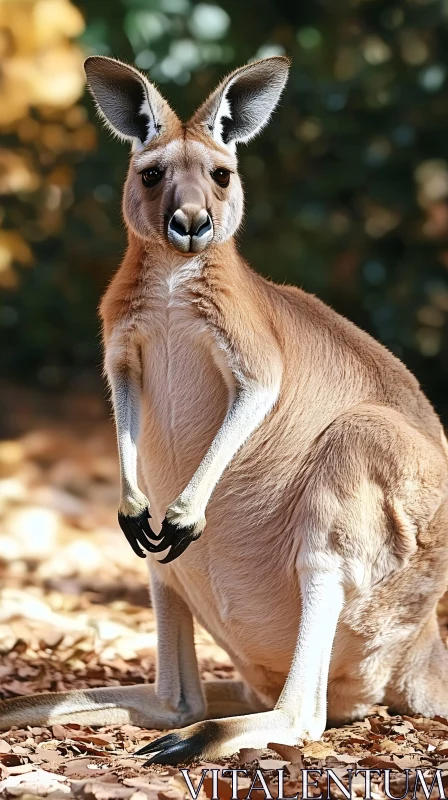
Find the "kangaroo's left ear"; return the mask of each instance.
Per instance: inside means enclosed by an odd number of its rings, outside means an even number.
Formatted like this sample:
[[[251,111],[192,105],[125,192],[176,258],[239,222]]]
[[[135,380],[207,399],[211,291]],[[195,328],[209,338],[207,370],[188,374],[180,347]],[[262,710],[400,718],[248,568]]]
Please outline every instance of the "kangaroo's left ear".
[[[205,126],[209,134],[220,144],[233,148],[236,143],[249,141],[265,126],[278,102],[287,80],[290,63],[288,57],[276,56],[254,62],[236,70],[228,76],[207,99],[190,120],[190,124],[201,124]]]

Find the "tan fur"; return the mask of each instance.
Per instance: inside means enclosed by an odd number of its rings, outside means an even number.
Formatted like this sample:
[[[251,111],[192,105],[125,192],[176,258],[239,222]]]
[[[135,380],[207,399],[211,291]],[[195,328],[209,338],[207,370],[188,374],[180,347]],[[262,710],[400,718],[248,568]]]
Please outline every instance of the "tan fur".
[[[208,717],[255,710],[258,714],[210,723],[196,723],[182,733],[184,739],[208,730],[213,741],[202,748],[202,756],[217,757],[247,742],[257,746],[321,735],[325,721],[325,696],[316,698],[316,709],[304,720],[306,688],[290,693],[297,636],[309,591],[320,593],[307,576],[332,574],[344,595],[329,666],[328,718],[336,722],[363,715],[373,702],[392,703],[397,710],[448,715],[448,657],[438,634],[435,608],[447,582],[448,559],[447,444],[438,418],[407,368],[381,345],[311,295],[293,287],[277,286],[254,273],[236,250],[233,234],[241,218],[242,188],[236,173],[227,191],[215,186],[209,172],[221,165],[236,171],[236,155],[210,138],[201,125],[201,112],[187,125],[133,155],[125,188],[124,211],[129,231],[128,250],[101,303],[107,371],[133,375],[140,386],[139,485],[149,499],[154,531],[166,515],[177,524],[194,524],[203,535],[174,562],[162,566],[154,555],[149,560],[161,651],[156,689],[135,687],[135,700],[124,700],[117,690],[109,690],[110,709],[100,692],[64,696],[70,710],[58,713],[58,703],[30,697],[2,707],[2,725],[89,718],[90,723],[129,719],[151,727],[172,727]],[[201,492],[184,493],[207,454],[241,388],[249,386],[267,398],[266,414],[232,458],[215,486],[201,483]],[[195,616],[232,658],[243,679],[230,703],[227,685],[220,702],[210,702],[198,680],[191,634],[191,616]],[[192,198],[209,209],[217,232],[211,245],[197,257],[184,257],[165,240],[166,204],[173,210]],[[152,195],[145,195],[137,171],[156,154],[168,177]],[[124,496],[121,509],[131,514],[133,506]]]

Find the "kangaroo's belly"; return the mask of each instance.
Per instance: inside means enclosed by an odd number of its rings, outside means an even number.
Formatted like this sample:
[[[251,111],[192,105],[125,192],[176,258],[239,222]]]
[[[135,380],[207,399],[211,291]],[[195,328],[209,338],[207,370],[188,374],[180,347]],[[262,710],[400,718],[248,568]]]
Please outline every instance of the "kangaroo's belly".
[[[254,665],[265,665],[268,670],[286,674],[291,660],[298,624],[300,604],[296,577],[288,567],[285,547],[279,552],[278,532],[270,521],[263,526],[257,516],[265,501],[269,506],[269,490],[262,484],[268,476],[258,469],[260,485],[256,491],[256,465],[246,474],[247,464],[242,473],[232,463],[217,487],[207,509],[207,526],[200,540],[192,544],[182,556],[170,564],[158,566],[154,556],[150,557],[151,567],[182,596],[194,615],[240,666],[249,669]],[[215,361],[210,333],[204,330],[185,305],[178,301],[170,304],[164,298],[151,312],[151,326],[142,349],[142,413],[139,448],[139,467],[141,488],[149,495],[153,520],[161,523],[167,506],[186,486],[206,452],[228,409],[229,390]],[[272,571],[273,559],[277,559],[277,569]],[[273,574],[281,575],[281,580],[273,579]]]
[[[269,530],[253,530],[243,522],[231,529],[227,521],[233,516],[231,512],[219,522],[212,516],[199,540],[193,543],[181,557],[168,565],[158,565],[153,555],[150,566],[180,594],[196,618],[228,654],[239,670],[253,685],[257,685],[256,673],[265,671],[285,677],[289,670],[296,640],[301,611],[301,600],[295,568],[288,568],[287,559],[271,547],[272,539]]]

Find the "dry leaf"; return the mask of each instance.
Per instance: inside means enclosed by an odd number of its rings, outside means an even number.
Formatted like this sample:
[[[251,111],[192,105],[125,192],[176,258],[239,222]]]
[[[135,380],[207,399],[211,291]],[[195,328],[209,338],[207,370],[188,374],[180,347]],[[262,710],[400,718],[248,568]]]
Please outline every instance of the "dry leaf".
[[[267,755],[266,749],[241,748],[239,752],[239,764],[248,764],[255,761],[258,761]]]
[[[231,778],[223,778],[218,774],[217,787],[218,785],[218,795],[221,800],[231,800],[232,796],[231,783]],[[243,776],[239,776],[238,783],[238,796],[239,800],[243,800],[246,798],[248,790],[251,784],[251,780]],[[206,776],[202,785],[203,790],[208,798],[212,797],[214,788],[212,778],[207,776]]]
[[[385,753],[402,754],[403,750],[401,746],[394,741],[389,739],[385,739],[378,743],[378,746],[381,751]]]
[[[130,800],[148,800],[148,793],[144,791],[140,790],[135,791],[130,797]]]
[[[347,764],[347,765],[352,764],[358,763],[360,758],[363,756],[359,755],[351,754],[337,753],[335,756],[336,761]]]
[[[93,762],[91,757],[72,758],[65,763],[64,768],[64,775],[68,777],[72,777],[77,776],[81,777],[91,775],[91,770],[90,772],[89,767]]]
[[[40,796],[44,796],[57,790],[61,791],[68,794],[70,790],[69,786],[65,784],[65,777],[39,769],[37,770],[26,773],[28,774],[12,775],[0,782],[0,793],[4,792],[15,795],[21,795],[25,793],[34,794]]]
[[[403,756],[404,757],[393,756],[393,762],[396,768],[403,769],[412,769],[418,767],[422,767],[422,768],[431,764],[431,762],[429,759],[425,759],[421,754],[411,753]]]
[[[73,741],[97,745],[107,745],[111,744],[114,740],[112,736],[104,734],[102,735],[97,735],[93,734],[77,735],[71,735],[70,738]]]
[[[403,721],[396,723],[392,726],[392,730],[394,733],[406,735],[409,731],[413,731],[414,727],[412,723],[408,720],[409,721]]]
[[[114,783],[103,783],[99,781],[85,783],[84,788],[85,795],[90,795],[94,797],[98,800],[125,800],[130,797],[134,793],[132,789],[127,787],[122,784]]]
[[[259,767],[264,770],[275,770],[280,769],[288,764],[290,762],[286,761],[273,759],[261,759],[259,762]]]
[[[358,762],[360,766],[383,770],[386,769],[397,769],[398,764],[385,757],[378,755],[373,755],[365,757]]]
[[[298,747],[274,743],[269,743],[268,747],[273,750],[277,753],[283,758],[292,764],[303,765],[303,761],[302,752]]]
[[[305,758],[316,759],[324,759],[330,756],[334,756],[335,752],[333,748],[329,743],[321,741],[316,741],[309,744],[302,748],[302,754]]]
[[[52,728],[52,732],[55,739],[59,740],[63,740],[65,739],[67,735],[66,730],[63,726],[59,725],[54,725]]]
[[[26,773],[31,772],[34,770],[34,766],[31,764],[20,764],[20,765],[9,768],[8,771],[9,775],[18,775]]]

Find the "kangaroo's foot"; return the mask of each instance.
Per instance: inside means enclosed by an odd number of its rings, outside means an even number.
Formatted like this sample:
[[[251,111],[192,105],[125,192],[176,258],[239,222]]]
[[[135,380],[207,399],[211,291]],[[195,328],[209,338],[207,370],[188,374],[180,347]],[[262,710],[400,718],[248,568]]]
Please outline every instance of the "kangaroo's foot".
[[[177,709],[157,697],[153,683],[123,687],[111,687],[34,695],[14,698],[0,703],[0,730],[8,730],[13,726],[42,725],[47,726],[55,724],[74,723],[94,726],[132,724],[145,728],[163,730],[183,724],[180,720],[184,718],[186,724],[204,716],[204,709],[198,709],[196,714],[194,709]]]
[[[245,716],[199,722],[155,740],[138,751],[137,755],[153,754],[144,765],[158,764],[175,765],[196,760],[213,760],[231,755],[242,748],[249,748],[263,749],[268,747],[270,743],[293,745],[306,741],[319,739],[325,730],[325,717],[306,720],[301,720],[281,709],[274,710]]]
[[[157,696],[154,683],[121,687],[113,687],[34,695],[14,698],[0,703],[0,730],[9,730],[12,726],[23,727],[30,725],[46,725],[76,723],[94,726],[132,724],[148,729],[165,730],[179,727],[207,717],[247,714],[256,709],[255,701],[241,681],[225,680],[203,682],[203,696],[178,704],[173,703],[172,697],[164,700]]]

